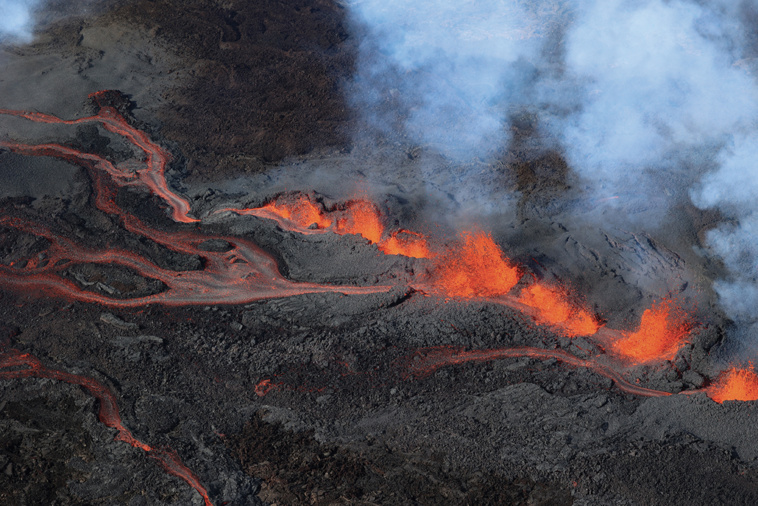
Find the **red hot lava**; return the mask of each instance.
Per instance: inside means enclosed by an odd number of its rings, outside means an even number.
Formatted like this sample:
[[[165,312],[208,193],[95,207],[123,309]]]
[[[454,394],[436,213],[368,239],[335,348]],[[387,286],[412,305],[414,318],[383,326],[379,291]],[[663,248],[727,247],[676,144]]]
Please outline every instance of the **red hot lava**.
[[[327,211],[304,194],[299,194],[294,197],[284,195],[261,207],[240,209],[232,208],[223,209],[216,212],[231,212],[241,215],[250,215],[276,221],[282,229],[303,234],[315,234],[329,231],[340,235],[351,234],[360,235],[379,248],[385,254],[406,256],[416,258],[428,258],[432,256],[425,237],[421,234],[401,229],[387,234],[381,214],[373,203],[360,199],[355,199]]]
[[[155,459],[168,473],[178,477],[183,480],[198,492],[204,500],[206,506],[212,506],[207,490],[201,485],[197,476],[183,464],[177,454],[171,450],[154,448],[135,438],[132,434],[123,424],[115,397],[106,387],[94,379],[45,367],[38,358],[27,354],[23,354],[17,350],[0,349],[0,380],[18,379],[31,377],[51,379],[81,386],[98,400],[99,406],[98,417],[101,423],[118,431],[115,439],[129,444],[146,452],[150,457]]]
[[[400,255],[415,258],[431,258],[435,255],[430,251],[425,235],[410,231],[401,229],[394,232],[379,244],[379,249],[386,254],[391,255]]]
[[[489,234],[481,232],[463,232],[462,237],[462,242],[437,258],[436,270],[432,278],[431,290],[448,296],[465,298],[498,296],[507,294],[518,282],[521,276],[520,271],[507,259]]]
[[[261,207],[241,209],[231,208],[223,209],[216,212],[233,212],[240,215],[251,215],[276,221],[285,230],[307,234],[320,232],[330,227],[333,223],[333,219],[329,218],[317,203],[312,202],[308,196],[300,194],[292,200],[283,198],[277,199]]]
[[[732,367],[725,371],[706,389],[710,398],[719,403],[732,400],[741,401],[751,401],[758,400],[758,375],[751,369],[744,369]]]
[[[384,229],[378,209],[373,203],[363,200],[352,200],[347,203],[344,210],[336,220],[334,231],[339,234],[355,234],[360,235],[373,244],[379,243],[383,235]]]
[[[671,301],[665,300],[654,305],[643,313],[639,329],[635,332],[622,332],[623,337],[612,343],[610,350],[632,364],[641,364],[656,361],[673,360],[678,352],[688,341],[690,326],[681,310],[673,306]]]
[[[539,323],[553,327],[559,332],[570,337],[592,335],[600,328],[596,318],[587,311],[570,302],[566,293],[561,289],[538,283],[535,283],[522,291],[517,301],[536,310],[535,320]]]

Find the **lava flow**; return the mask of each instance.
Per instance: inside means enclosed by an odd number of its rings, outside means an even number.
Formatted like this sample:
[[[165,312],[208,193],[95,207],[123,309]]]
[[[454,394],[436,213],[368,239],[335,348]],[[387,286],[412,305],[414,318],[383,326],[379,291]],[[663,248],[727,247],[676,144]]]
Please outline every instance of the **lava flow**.
[[[563,350],[550,350],[524,346],[483,350],[473,350],[467,351],[460,348],[448,347],[443,346],[418,350],[409,362],[407,376],[422,377],[430,374],[442,367],[470,362],[481,362],[511,358],[529,357],[542,360],[555,359],[570,366],[587,368],[613,381],[620,390],[635,395],[647,397],[659,397],[673,395],[668,392],[644,388],[627,381],[620,373],[591,359],[586,360],[577,357]]]
[[[425,238],[422,234],[401,229],[387,234],[380,212],[373,203],[360,199],[354,199],[327,211],[304,194],[293,196],[282,195],[262,207],[252,208],[224,208],[215,213],[230,212],[240,215],[248,215],[273,220],[284,230],[305,234],[316,234],[330,232],[340,235],[353,234],[362,236],[372,244],[377,244],[379,250],[386,254],[406,256],[416,258],[428,258],[433,256]]]
[[[16,218],[0,217],[0,225],[47,239],[50,244],[43,261],[30,262],[25,265],[0,266],[0,284],[13,288],[34,288],[52,295],[111,306],[132,307],[155,303],[172,306],[246,303],[261,299],[330,291],[348,294],[361,294],[386,291],[389,287],[364,287],[334,286],[292,282],[281,275],[275,260],[251,243],[233,237],[209,236],[181,233],[150,233],[172,250],[202,256],[205,260],[204,270],[178,272],[161,268],[147,259],[127,250],[116,249],[93,251],[55,234],[40,225]],[[138,272],[142,277],[159,280],[167,287],[164,291],[147,296],[121,299],[84,289],[63,275],[66,269],[81,263],[121,266]],[[199,245],[210,239],[226,240],[231,250],[224,252],[212,252],[200,250]]]
[[[152,447],[135,438],[131,432],[123,425],[115,397],[111,391],[94,379],[45,367],[40,360],[30,354],[24,354],[14,349],[1,349],[0,354],[0,380],[18,379],[31,377],[51,379],[81,386],[98,400],[99,405],[98,418],[101,423],[117,431],[115,439],[129,444],[146,452],[149,456],[157,461],[168,473],[178,477],[183,480],[198,492],[203,498],[206,506],[212,506],[207,490],[201,485],[197,476],[181,462],[180,458],[172,450],[160,449]]]
[[[0,114],[13,115],[37,122],[73,125],[96,123],[123,137],[146,154],[145,166],[135,171],[134,164],[114,165],[103,157],[55,144],[30,145],[0,141],[0,146],[22,155],[58,157],[89,169],[95,184],[95,203],[100,210],[120,217],[127,231],[143,236],[179,253],[198,256],[206,260],[203,270],[178,272],[162,269],[149,260],[125,250],[93,251],[55,234],[41,226],[18,219],[2,217],[0,225],[45,238],[52,244],[45,264],[27,264],[24,269],[13,266],[0,266],[0,283],[14,288],[33,287],[58,296],[66,296],[76,300],[115,306],[139,306],[152,303],[168,305],[209,304],[239,304],[262,299],[328,291],[349,294],[360,294],[386,291],[390,287],[358,287],[334,286],[292,282],[281,275],[274,259],[252,243],[234,237],[206,236],[196,233],[166,232],[149,227],[117,206],[102,173],[106,173],[117,186],[142,185],[166,202],[175,221],[189,223],[198,221],[189,216],[190,203],[169,189],[164,174],[169,154],[140,131],[130,126],[114,108],[102,105],[107,91],[95,93],[93,97],[101,107],[97,115],[70,121],[62,120],[50,115],[20,111],[0,110]],[[168,288],[160,293],[139,298],[121,299],[85,290],[61,275],[62,270],[76,263],[89,263],[117,265],[131,269],[145,277],[160,280]],[[224,252],[202,251],[199,244],[212,239],[225,241],[231,248]]]
[[[79,125],[94,123],[99,124],[108,131],[121,136],[145,153],[145,169],[135,170],[126,164],[119,168],[103,158],[96,155],[82,153],[71,148],[55,144],[46,144],[31,146],[2,142],[0,145],[21,154],[56,156],[65,159],[79,159],[97,164],[122,185],[132,185],[140,183],[146,186],[154,193],[168,203],[172,210],[172,218],[178,222],[189,223],[199,221],[189,216],[190,207],[188,202],[169,189],[165,177],[165,168],[171,154],[150,140],[147,134],[130,126],[115,108],[103,105],[105,99],[110,92],[105,90],[89,96],[101,107],[96,115],[73,120],[64,120],[44,113],[0,109],[0,115],[8,115],[20,117],[37,123]]]
[[[283,200],[275,200],[259,208],[243,209],[224,209],[218,212],[228,211],[243,215],[250,215],[277,221],[283,229],[303,233],[313,233],[329,228],[334,221],[327,217],[317,204],[313,203],[308,196],[300,194],[290,203]]]

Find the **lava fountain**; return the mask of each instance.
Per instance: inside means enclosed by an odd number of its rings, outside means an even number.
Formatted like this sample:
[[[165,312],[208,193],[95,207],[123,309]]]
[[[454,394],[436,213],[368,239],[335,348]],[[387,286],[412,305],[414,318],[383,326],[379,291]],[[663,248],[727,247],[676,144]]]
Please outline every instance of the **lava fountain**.
[[[687,342],[690,326],[681,310],[673,306],[671,301],[665,300],[654,305],[643,312],[639,329],[635,332],[623,332],[623,337],[611,344],[611,351],[632,364],[641,364],[654,361],[673,360],[680,348]]]
[[[719,403],[726,401],[751,401],[758,400],[758,375],[751,369],[732,367],[722,373],[706,390],[710,398]]]
[[[521,273],[502,252],[490,235],[483,232],[463,232],[460,243],[450,248],[436,260],[436,270],[432,275],[430,288],[432,292],[451,297],[459,297],[466,298],[495,296],[507,294],[519,281]]]

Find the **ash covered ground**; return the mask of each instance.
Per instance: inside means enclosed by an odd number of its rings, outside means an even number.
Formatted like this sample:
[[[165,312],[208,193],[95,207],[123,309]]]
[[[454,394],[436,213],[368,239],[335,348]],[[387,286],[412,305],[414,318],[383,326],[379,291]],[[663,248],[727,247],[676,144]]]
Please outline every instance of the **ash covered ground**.
[[[163,201],[142,188],[117,188],[112,197],[119,207],[156,230],[247,238],[274,257],[282,274],[292,281],[343,286],[389,286],[386,292],[362,295],[315,293],[236,304],[121,307],[74,301],[39,290],[2,288],[0,303],[0,345],[37,356],[46,367],[95,379],[115,394],[124,424],[143,443],[173,449],[218,504],[752,504],[758,494],[756,403],[714,402],[703,393],[646,399],[622,392],[611,380],[588,369],[527,357],[458,364],[413,374],[413,364],[438,347],[473,350],[526,346],[564,350],[583,359],[603,352],[591,338],[566,338],[517,311],[485,300],[434,297],[412,287],[432,269],[429,260],[387,255],[358,235],[305,235],[284,230],[272,220],[210,213],[233,206],[256,207],[284,191],[306,191],[330,207],[360,194],[376,202],[388,226],[416,230],[451,242],[462,223],[487,229],[528,278],[566,283],[608,327],[633,330],[652,301],[672,297],[689,311],[695,323],[689,343],[670,361],[618,369],[630,383],[670,393],[702,389],[723,369],[729,323],[711,286],[726,268],[704,252],[706,232],[725,219],[717,211],[703,211],[690,204],[675,172],[659,186],[676,204],[630,190],[609,209],[596,194],[587,192],[558,149],[545,149],[536,119],[525,110],[512,114],[511,140],[493,160],[456,163],[400,133],[378,132],[347,103],[361,32],[349,27],[345,4],[306,0],[299,2],[89,2],[90,15],[55,4],[31,43],[1,48],[0,108],[44,112],[69,120],[96,112],[89,94],[105,89],[118,90],[111,102],[130,122],[173,155],[166,174],[170,187],[188,198],[199,224],[173,222]],[[0,499],[8,504],[203,504],[202,496],[139,449],[114,439],[117,432],[98,421],[98,400],[78,385],[49,379],[26,378],[0,381]],[[96,250],[126,249],[174,272],[202,271],[207,264],[202,254],[186,255],[126,230],[117,218],[95,208],[92,173],[66,161],[0,151],[1,216],[30,220]],[[54,142],[99,155],[116,164],[143,161],[124,139],[97,126],[42,125],[4,116],[0,128],[3,141]],[[63,276],[83,290],[120,301],[165,291],[161,282],[124,267],[82,262],[68,268]],[[28,262],[50,247],[46,239],[6,226],[0,229],[0,263]],[[473,181],[503,207],[476,214],[477,194],[447,191]],[[223,251],[229,244],[214,239],[200,245],[206,252]]]

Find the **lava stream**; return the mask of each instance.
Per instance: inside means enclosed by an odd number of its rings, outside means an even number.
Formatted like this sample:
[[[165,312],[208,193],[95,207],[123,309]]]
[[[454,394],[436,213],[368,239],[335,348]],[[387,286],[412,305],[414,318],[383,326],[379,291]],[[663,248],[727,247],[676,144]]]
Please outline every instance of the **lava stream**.
[[[44,266],[36,262],[24,267],[0,266],[0,284],[18,288],[36,288],[51,294],[68,297],[80,301],[97,303],[110,306],[131,307],[157,303],[169,306],[193,305],[234,304],[248,303],[257,300],[321,292],[335,292],[347,294],[362,294],[386,291],[390,288],[381,286],[369,287],[336,286],[291,282],[279,273],[276,262],[254,245],[233,237],[194,237],[179,233],[171,234],[175,249],[202,255],[207,262],[202,271],[173,271],[161,268],[131,251],[115,249],[95,251],[79,246],[39,225],[15,218],[0,217],[0,225],[45,238],[51,243]],[[120,299],[84,290],[72,281],[62,276],[62,271],[76,263],[126,266],[147,278],[160,280],[168,287],[165,291],[143,297]],[[232,250],[222,253],[202,251],[197,245],[210,238],[224,239],[232,246]]]
[[[433,256],[425,238],[422,234],[401,229],[390,233],[386,231],[380,212],[373,203],[360,199],[354,199],[330,210],[326,210],[305,195],[299,194],[295,196],[282,196],[261,207],[253,208],[224,208],[213,213],[231,212],[240,215],[254,216],[275,221],[284,230],[309,235],[330,232],[340,235],[352,234],[362,236],[372,244],[376,244],[383,253],[391,255],[399,255],[417,258],[429,258]]]
[[[641,387],[626,380],[619,372],[592,359],[582,359],[562,350],[550,350],[532,347],[520,346],[519,347],[466,351],[460,348],[446,347],[429,348],[418,350],[414,355],[408,367],[407,375],[411,377],[424,377],[442,367],[470,362],[480,362],[505,359],[526,357],[544,360],[549,359],[555,359],[570,366],[587,368],[613,381],[620,390],[630,394],[646,397],[659,397],[673,395],[668,392]]]
[[[198,477],[188,468],[183,464],[178,456],[173,450],[154,448],[136,439],[133,435],[123,424],[115,397],[111,391],[95,379],[73,374],[58,370],[45,367],[38,358],[14,349],[4,349],[0,354],[0,380],[9,380],[33,377],[51,379],[81,386],[98,400],[99,405],[98,418],[103,425],[117,430],[116,440],[125,442],[146,452],[150,457],[154,459],[169,473],[183,480],[199,493],[203,498],[206,506],[212,506],[207,490],[201,484]]]
[[[136,175],[118,168],[107,162],[102,166],[113,176],[128,179],[137,178],[155,194],[162,198],[172,208],[172,216],[175,221],[189,223],[199,221],[188,215],[190,208],[188,202],[169,189],[165,177],[165,168],[171,154],[152,141],[145,133],[129,125],[123,117],[112,107],[102,105],[102,100],[109,90],[104,90],[90,95],[101,107],[96,115],[73,120],[64,120],[51,115],[33,112],[0,109],[0,114],[21,117],[39,123],[74,125],[97,123],[107,130],[123,137],[146,154],[145,168],[136,171]],[[39,150],[47,149],[58,151],[60,158],[88,156],[99,161],[104,160],[94,155],[83,154],[70,148],[57,145],[40,145]],[[16,151],[19,145],[11,143],[0,143],[0,146]]]

